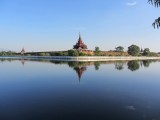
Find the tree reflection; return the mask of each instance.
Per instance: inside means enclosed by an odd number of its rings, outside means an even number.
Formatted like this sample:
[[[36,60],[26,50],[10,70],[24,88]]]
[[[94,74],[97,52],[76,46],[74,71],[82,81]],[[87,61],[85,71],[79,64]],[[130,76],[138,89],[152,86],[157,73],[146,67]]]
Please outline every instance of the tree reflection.
[[[100,62],[94,62],[95,70],[99,70],[100,64]]]
[[[119,61],[120,62],[116,62],[115,65],[115,69],[119,70],[123,70],[124,68],[124,63]]]
[[[140,65],[138,61],[129,61],[128,64],[128,69],[132,71],[135,71],[139,69],[140,67]]]
[[[99,62],[101,61],[93,62],[94,61],[86,62],[81,62],[65,61],[56,60],[42,59],[38,59],[34,58],[36,59],[30,58],[31,59],[27,58],[29,59],[20,58],[14,59],[16,58],[0,58],[0,62],[8,61],[11,62],[16,60],[20,60],[21,64],[24,66],[27,60],[28,61],[34,61],[43,63],[43,62],[47,63],[63,65],[67,65],[75,71],[76,71],[76,72],[78,76],[78,77],[80,81],[83,75],[87,70],[87,67],[90,66],[94,66],[95,68],[95,70],[99,70],[100,66],[100,65],[104,65],[113,64],[115,65],[115,69],[118,70],[123,70],[125,65],[126,65],[127,62],[128,68],[128,69],[132,71],[136,71],[136,70],[140,69],[140,65],[141,67],[143,66],[147,68],[149,67],[152,62],[160,62],[160,60],[150,60],[134,61],[107,61]]]
[[[144,67],[149,67],[152,62],[151,60],[143,60],[143,63]]]

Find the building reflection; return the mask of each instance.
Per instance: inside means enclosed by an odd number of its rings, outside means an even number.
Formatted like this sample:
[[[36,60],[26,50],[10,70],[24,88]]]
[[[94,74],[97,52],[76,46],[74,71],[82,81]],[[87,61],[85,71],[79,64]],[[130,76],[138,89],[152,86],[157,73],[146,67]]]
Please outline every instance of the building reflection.
[[[160,60],[149,60],[135,61],[137,60],[131,61],[108,61],[98,62],[100,61],[96,62],[80,62],[58,61],[53,60],[39,59],[26,59],[22,58],[20,59],[19,59],[22,65],[24,66],[27,61],[28,61],[45,62],[53,64],[60,64],[65,65],[63,64],[67,65],[75,71],[78,77],[79,82],[80,82],[85,72],[87,72],[87,67],[92,66],[94,66],[94,68],[97,72],[99,70],[101,65],[103,66],[104,65],[112,65],[110,64],[114,65],[116,70],[122,70],[126,68],[131,71],[134,72],[144,67],[147,68],[149,67],[151,63],[156,62],[160,62]],[[0,62],[11,62],[17,60],[15,59],[10,59],[2,58],[1,57]]]
[[[25,64],[25,61],[22,57],[21,62],[21,63],[24,67]]]
[[[74,69],[76,72],[78,76],[79,80],[80,83],[82,76],[87,69],[87,67],[75,67]]]

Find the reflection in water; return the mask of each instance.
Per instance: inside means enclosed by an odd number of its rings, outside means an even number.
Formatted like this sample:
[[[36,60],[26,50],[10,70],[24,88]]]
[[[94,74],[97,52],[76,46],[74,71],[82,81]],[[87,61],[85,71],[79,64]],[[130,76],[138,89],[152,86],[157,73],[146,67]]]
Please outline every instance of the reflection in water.
[[[128,64],[128,69],[132,71],[135,71],[139,69],[140,67],[140,65],[138,61],[129,61]]]
[[[149,65],[153,62],[150,60],[144,60],[143,63],[144,67],[149,67]]]
[[[120,61],[116,62],[115,63],[115,69],[119,70],[123,70],[124,68],[124,62]]]
[[[96,62],[98,61],[94,62],[95,70],[99,70],[100,64],[100,62]]]
[[[149,67],[152,62],[160,62],[159,60],[149,60],[135,61],[137,60],[129,61],[106,61],[100,62],[102,61],[90,62],[81,62],[65,61],[56,61],[52,60],[38,59],[23,59],[25,58],[20,59],[4,58],[0,58],[0,62],[8,61],[9,62],[17,60],[20,60],[22,64],[23,65],[24,65],[26,61],[30,61],[45,62],[56,64],[68,64],[68,66],[72,68],[77,67],[81,67],[81,66],[85,67],[94,65],[95,66],[95,70],[99,70],[100,69],[100,65],[103,64],[113,64],[114,62],[115,68],[115,69],[119,70],[123,70],[124,68],[124,64],[127,63],[128,67],[129,70],[134,71],[138,70],[141,67],[139,66]]]
[[[24,67],[25,61],[22,57],[21,62]]]
[[[77,73],[79,78],[79,83],[81,79],[83,74],[87,69],[86,67],[75,67],[74,69]]]
[[[160,117],[160,103],[159,105],[160,98],[159,94],[160,88],[159,74],[157,69],[159,69],[160,63],[158,63],[150,69],[149,68],[154,61],[119,61],[97,62],[70,62],[47,60],[24,60],[26,59],[14,60],[0,59],[1,67],[0,71],[1,75],[0,84],[0,120],[158,120]],[[87,80],[82,84],[73,84],[75,80],[73,76],[77,73],[79,80],[83,79]],[[142,71],[134,72],[129,72],[138,70],[139,69],[143,69]],[[23,67],[22,68],[21,63],[23,66],[26,62],[28,64]],[[143,68],[147,66],[147,71]],[[9,61],[14,61],[16,62],[9,63]],[[38,61],[36,62],[27,62],[28,61]],[[89,73],[83,76],[85,72]],[[47,62],[49,64],[42,64]],[[123,70],[124,70],[120,72],[117,70]],[[65,80],[67,76],[69,79]],[[127,68],[129,71],[126,72]],[[98,72],[95,70],[99,70]]]
[[[108,61],[102,62],[98,61],[94,62],[76,62],[70,61],[72,62],[62,61],[47,60],[43,59],[26,59],[22,58],[21,60],[20,58],[21,64],[24,66],[27,60],[28,61],[32,61],[43,62],[47,62],[55,64],[66,64],[70,67],[74,69],[72,70],[75,70],[78,76],[79,80],[80,81],[82,77],[83,73],[87,71],[87,67],[89,66],[93,66],[93,65],[95,66],[95,70],[99,70],[100,69],[100,65],[103,64],[113,64],[115,65],[115,69],[118,70],[123,70],[124,68],[124,64],[125,66],[127,62],[128,69],[134,72],[135,71],[139,70],[141,65],[141,67],[143,66],[147,68],[149,67],[152,62],[159,62],[159,60],[149,60],[135,61],[137,60],[131,61]],[[10,62],[15,60],[17,59],[12,59],[0,58],[1,63],[2,62],[6,61]]]

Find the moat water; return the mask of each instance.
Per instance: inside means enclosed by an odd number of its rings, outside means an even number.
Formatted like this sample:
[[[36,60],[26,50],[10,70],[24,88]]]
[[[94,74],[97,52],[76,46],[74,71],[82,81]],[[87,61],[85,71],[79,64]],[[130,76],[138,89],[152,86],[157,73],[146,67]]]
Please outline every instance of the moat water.
[[[160,61],[153,61],[149,60],[141,61],[123,61],[101,62],[63,62],[44,60],[24,60],[0,59],[0,120],[160,120]]]

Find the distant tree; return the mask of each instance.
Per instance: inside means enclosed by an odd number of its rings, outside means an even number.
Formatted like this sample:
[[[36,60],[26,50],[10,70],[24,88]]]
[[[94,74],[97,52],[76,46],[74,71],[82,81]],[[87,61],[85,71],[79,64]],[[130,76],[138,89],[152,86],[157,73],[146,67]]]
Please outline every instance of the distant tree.
[[[155,57],[159,57],[158,53],[152,52],[150,52],[149,56]]]
[[[31,54],[26,54],[26,56],[31,56]]]
[[[45,56],[50,56],[50,53],[45,53]]]
[[[72,50],[74,49],[70,50],[69,49],[68,54],[70,56],[79,56],[79,52],[76,50]]]
[[[143,55],[148,56],[149,56],[150,52],[150,49],[149,48],[145,48],[143,52]]]
[[[128,53],[133,56],[135,56],[139,55],[140,51],[140,48],[136,45],[132,45],[128,47]]]
[[[80,51],[79,56],[86,56],[86,53],[82,52],[81,53]]]
[[[95,48],[95,52],[99,52],[100,51],[99,47],[96,46]]]
[[[96,46],[95,49],[95,55],[99,55],[100,51],[99,47]]]
[[[46,56],[45,53],[38,53],[38,56]]]
[[[55,55],[56,56],[63,56],[63,52],[56,52]],[[50,55],[54,56],[53,54]]]
[[[139,69],[140,67],[140,63],[139,65],[138,61],[129,61],[128,64],[128,69],[132,70],[130,71],[135,71]]]
[[[148,0],[148,2],[156,7],[160,7],[160,0]],[[156,27],[159,28],[160,26],[160,17],[158,17],[154,22],[153,24],[152,24],[155,29]]]
[[[68,56],[68,52],[63,52],[63,56]]]
[[[17,55],[17,53],[12,51],[1,51],[0,54],[0,56],[13,56]]]
[[[124,48],[125,47],[119,46],[115,48],[117,52],[123,52]]]

